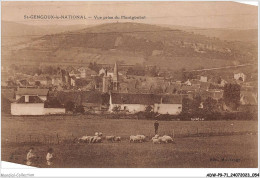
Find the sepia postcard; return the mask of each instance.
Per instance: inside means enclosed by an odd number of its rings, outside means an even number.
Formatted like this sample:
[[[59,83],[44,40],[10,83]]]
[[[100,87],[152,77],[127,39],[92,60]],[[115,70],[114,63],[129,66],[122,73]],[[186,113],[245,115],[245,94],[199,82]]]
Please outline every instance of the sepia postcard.
[[[10,165],[1,170],[3,177],[13,176],[28,177],[47,176],[46,170],[37,168],[157,168],[146,170],[145,176],[165,176],[188,175],[190,168],[222,168],[217,170],[205,169],[189,176],[199,175],[206,177],[259,177],[258,150],[258,5],[230,1],[49,1],[1,1],[1,157],[2,165]],[[77,176],[96,176],[103,172],[103,176],[115,175],[115,169],[102,169],[93,173],[93,169],[80,169]],[[142,175],[137,169],[127,169],[120,175],[129,176]],[[55,174],[53,169],[49,169],[48,175],[57,176],[71,175],[68,169]],[[163,171],[158,168],[176,168]],[[232,172],[228,168],[240,168]],[[16,166],[24,170],[19,172]]]

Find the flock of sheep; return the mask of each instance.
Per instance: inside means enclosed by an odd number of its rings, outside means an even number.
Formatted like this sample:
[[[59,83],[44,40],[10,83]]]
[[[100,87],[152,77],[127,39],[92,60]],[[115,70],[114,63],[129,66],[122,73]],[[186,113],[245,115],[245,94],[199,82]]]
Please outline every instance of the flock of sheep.
[[[100,132],[95,132],[94,136],[84,136],[78,139],[78,143],[101,143],[103,138],[105,138],[106,141],[111,142],[121,142],[121,137],[119,136],[112,136],[114,135],[102,137],[103,134]],[[152,142],[155,144],[168,143],[173,143],[174,141],[172,137],[166,135],[162,136],[156,135],[152,138]],[[143,135],[131,135],[129,141],[131,143],[139,143],[146,142],[147,140],[147,136]]]

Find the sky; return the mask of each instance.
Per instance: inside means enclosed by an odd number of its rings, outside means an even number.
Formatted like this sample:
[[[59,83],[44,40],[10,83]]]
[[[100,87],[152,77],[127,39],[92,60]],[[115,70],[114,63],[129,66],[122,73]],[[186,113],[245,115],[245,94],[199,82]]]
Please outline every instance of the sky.
[[[75,2],[69,1],[61,2],[57,1],[33,2],[20,2],[2,1],[2,20],[33,25],[76,25],[80,24],[91,25],[112,22],[133,22],[153,24],[176,25],[197,27],[204,28],[224,28],[249,29],[258,28],[258,7],[234,2],[215,2],[217,1],[207,2],[203,1],[197,2],[192,2],[164,1],[159,2],[153,1],[137,1],[133,2],[125,1],[113,2],[105,1],[101,2],[99,1],[93,2],[89,1],[87,2],[81,1]],[[87,19],[82,20],[60,19],[24,19],[24,15],[30,16],[31,15],[81,15],[86,17]],[[141,16],[146,18],[138,20],[127,20],[123,19],[111,20],[98,20],[94,19],[94,16],[104,17],[109,16],[113,17],[118,16]]]

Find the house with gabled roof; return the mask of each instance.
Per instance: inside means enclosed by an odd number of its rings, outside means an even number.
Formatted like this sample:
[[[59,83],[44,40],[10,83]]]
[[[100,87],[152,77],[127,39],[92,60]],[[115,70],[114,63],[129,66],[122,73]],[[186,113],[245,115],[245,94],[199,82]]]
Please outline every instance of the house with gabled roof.
[[[16,100],[17,100],[23,96],[25,96],[27,98],[30,96],[38,96],[41,100],[45,101],[47,100],[47,96],[49,91],[49,89],[45,89],[31,88],[18,88],[18,90],[16,92]]]
[[[246,75],[245,74],[240,72],[241,73],[236,73],[234,74],[234,78],[235,80],[239,80],[244,82],[246,79]]]
[[[179,114],[182,110],[182,95],[163,95],[149,94],[151,93],[146,94],[142,93],[143,94],[131,93],[111,93],[110,96],[110,102],[109,111],[112,112],[114,107],[118,107],[120,111],[127,111],[130,113],[135,113],[143,111],[145,111],[148,106],[152,107],[154,112],[161,114],[168,114],[175,115]]]
[[[81,67],[76,70],[79,72],[80,72],[80,78],[83,78],[95,76],[97,75],[97,71],[96,73],[95,71],[90,69],[91,68],[85,67]]]
[[[49,91],[48,89],[41,89],[23,88],[19,88],[17,92],[16,93],[16,101],[12,103],[11,104],[11,114],[14,115],[39,115],[58,114],[64,114],[65,112],[65,108],[45,108],[45,101],[47,100],[47,96]]]
[[[73,76],[77,78],[77,79],[81,78],[81,73],[80,72],[76,70],[73,70],[69,72],[69,76],[72,77]]]
[[[182,95],[160,95],[156,97],[158,98],[159,96],[160,100],[161,101],[156,100],[154,104],[154,112],[161,114],[165,114],[176,115],[181,113],[182,109],[182,100],[184,96]]]

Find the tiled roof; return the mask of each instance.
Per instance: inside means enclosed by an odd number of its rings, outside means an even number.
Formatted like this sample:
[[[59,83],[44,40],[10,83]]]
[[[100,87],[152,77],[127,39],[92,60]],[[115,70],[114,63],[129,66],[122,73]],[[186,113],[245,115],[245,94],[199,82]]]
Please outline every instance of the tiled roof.
[[[222,98],[223,96],[223,90],[200,90],[200,91],[199,93],[203,100],[204,99],[208,99],[206,98],[210,97],[214,99],[218,99],[217,100]]]
[[[181,104],[182,102],[182,97],[183,99],[182,95],[161,95],[162,99],[162,104]]]
[[[29,102],[27,103],[44,103],[44,101],[40,98],[37,96],[29,96]],[[26,103],[25,100],[25,96],[23,96],[17,100],[16,103]]]
[[[80,105],[86,103],[96,103],[101,104],[102,102],[102,100],[101,93],[96,91],[58,91],[53,94],[62,104],[66,104],[67,102],[71,101],[78,105]],[[51,93],[53,93],[52,91]]]
[[[155,103],[160,103],[162,102],[164,104],[181,104],[182,102],[182,96],[180,95],[165,95],[147,94],[142,94],[124,93],[112,93],[111,95],[113,104],[136,104],[151,105]]]
[[[152,94],[137,94],[121,93],[112,93],[111,95],[112,99],[112,103],[115,104],[140,104],[149,105],[154,104],[154,95]]]
[[[16,93],[18,95],[36,95],[43,96],[47,96],[47,95],[49,91],[49,89],[44,89],[28,88],[19,88]]]

